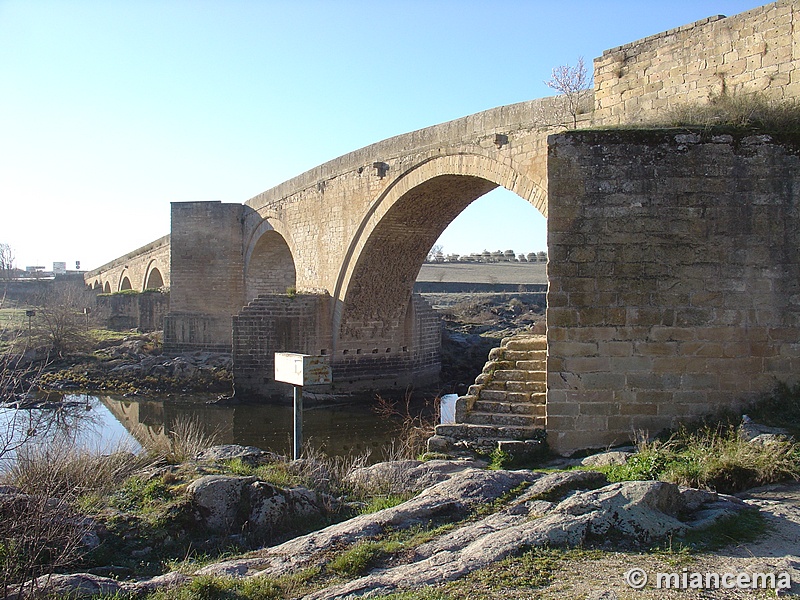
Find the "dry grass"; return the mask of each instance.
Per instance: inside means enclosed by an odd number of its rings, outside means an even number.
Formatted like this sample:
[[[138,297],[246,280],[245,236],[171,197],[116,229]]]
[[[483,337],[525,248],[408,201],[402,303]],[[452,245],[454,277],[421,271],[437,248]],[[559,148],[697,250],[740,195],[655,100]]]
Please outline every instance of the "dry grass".
[[[137,436],[141,439],[146,439],[145,446],[151,457],[163,460],[170,464],[177,464],[193,459],[200,452],[219,443],[219,433],[215,431],[209,433],[196,418],[180,418],[174,422],[171,428],[165,436],[157,438],[145,436]]]
[[[425,452],[427,441],[434,433],[434,428],[439,419],[439,398],[434,399],[432,408],[429,403],[420,409],[413,409],[410,394],[406,394],[402,402],[396,402],[377,396],[375,411],[382,418],[395,420],[399,422],[398,432],[392,444],[384,450],[388,460],[399,460],[414,459]]]
[[[800,444],[787,438],[775,439],[763,444],[751,442],[741,437],[734,426],[707,426],[694,431],[681,429],[666,440],[643,441],[639,442],[639,452],[632,456],[626,464],[604,468],[611,481],[634,480],[664,480],[692,487],[710,489],[724,493],[733,493],[746,489],[785,480],[800,480]]]
[[[15,461],[0,474],[0,484],[11,487],[12,493],[0,494],[0,594],[7,593],[14,585],[26,582],[28,586],[36,586],[35,578],[70,566],[80,559],[86,550],[84,539],[93,529],[93,522],[81,515],[78,506],[84,496],[108,494],[146,463],[147,459],[126,451],[119,451],[106,455],[88,452],[77,448],[68,436],[49,436],[47,442],[36,444],[35,440],[17,448]],[[36,590],[29,588],[28,593],[35,594]]]
[[[650,127],[682,127],[723,128],[751,129],[784,134],[793,134],[800,133],[800,103],[797,99],[771,100],[757,94],[738,96],[724,94],[712,98],[705,104],[685,104],[668,109],[644,125]]]

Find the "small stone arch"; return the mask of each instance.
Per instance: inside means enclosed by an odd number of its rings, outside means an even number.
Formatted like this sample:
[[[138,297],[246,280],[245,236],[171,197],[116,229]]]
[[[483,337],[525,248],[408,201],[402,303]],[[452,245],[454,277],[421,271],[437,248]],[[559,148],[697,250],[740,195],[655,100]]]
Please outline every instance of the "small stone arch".
[[[103,293],[109,294],[111,293],[111,289],[110,282],[108,281],[106,281],[103,287]]]
[[[270,222],[264,221],[251,238],[251,242],[245,257],[245,304],[260,295],[267,294],[283,294],[296,286],[296,269],[292,251],[285,237],[271,226]]]
[[[120,281],[119,291],[120,289],[120,291],[133,289],[132,288],[131,281],[127,275],[123,275],[123,276]]]
[[[164,280],[161,271],[157,267],[153,266],[154,267],[150,268],[145,280],[143,290],[154,289],[160,289],[164,287]]]

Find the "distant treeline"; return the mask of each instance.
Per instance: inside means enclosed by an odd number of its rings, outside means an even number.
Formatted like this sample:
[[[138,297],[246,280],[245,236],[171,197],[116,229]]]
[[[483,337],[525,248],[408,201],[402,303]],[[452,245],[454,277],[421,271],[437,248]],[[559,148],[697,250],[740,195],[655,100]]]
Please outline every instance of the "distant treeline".
[[[547,263],[547,254],[545,251],[533,252],[526,254],[517,254],[512,250],[501,251],[499,250],[492,252],[485,250],[481,253],[473,253],[468,255],[450,254],[444,254],[441,250],[435,247],[428,255],[426,262],[431,263],[495,263],[512,262]]]

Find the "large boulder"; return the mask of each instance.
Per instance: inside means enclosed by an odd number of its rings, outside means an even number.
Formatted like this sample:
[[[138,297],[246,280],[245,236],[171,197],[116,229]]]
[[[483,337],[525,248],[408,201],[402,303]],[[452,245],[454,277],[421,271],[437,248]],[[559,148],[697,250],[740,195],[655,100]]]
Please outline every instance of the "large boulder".
[[[246,526],[252,532],[269,532],[287,527],[301,519],[320,515],[324,513],[324,505],[315,493],[305,488],[281,488],[253,477],[217,475],[207,475],[191,483],[188,490],[204,524],[209,530],[220,533],[239,531]]]
[[[355,469],[348,474],[345,481],[359,488],[390,494],[415,493],[444,481],[456,474],[469,469],[479,468],[484,465],[472,460],[433,460],[425,462],[416,460],[401,460],[377,463],[369,466]]]
[[[187,490],[199,511],[202,520],[208,529],[219,532],[232,531],[243,522],[243,515],[249,513],[249,507],[243,506],[243,491],[246,486],[256,481],[256,477],[245,477],[221,475],[207,475],[196,480],[190,484]]]

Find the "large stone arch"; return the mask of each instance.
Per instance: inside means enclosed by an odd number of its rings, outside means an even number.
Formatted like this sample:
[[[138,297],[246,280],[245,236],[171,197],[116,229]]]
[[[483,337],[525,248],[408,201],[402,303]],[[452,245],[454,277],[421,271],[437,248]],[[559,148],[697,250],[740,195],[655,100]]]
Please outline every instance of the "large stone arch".
[[[406,337],[403,324],[414,282],[428,250],[452,220],[476,199],[500,185],[534,205],[546,218],[547,210],[546,190],[525,174],[508,165],[486,156],[474,154],[458,154],[429,159],[403,172],[370,207],[348,249],[334,291],[333,333],[335,346],[358,345],[359,339],[379,339],[399,343],[397,336]]]
[[[280,224],[276,227],[269,221],[265,219],[253,232],[247,244],[244,259],[244,273],[245,305],[259,295],[270,294],[284,294],[290,288],[294,288],[296,284],[296,270],[293,251],[290,245],[291,238]]]

